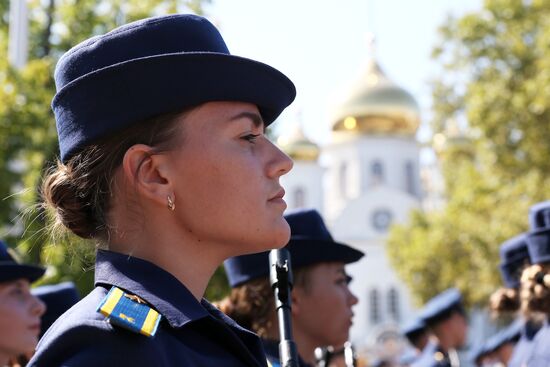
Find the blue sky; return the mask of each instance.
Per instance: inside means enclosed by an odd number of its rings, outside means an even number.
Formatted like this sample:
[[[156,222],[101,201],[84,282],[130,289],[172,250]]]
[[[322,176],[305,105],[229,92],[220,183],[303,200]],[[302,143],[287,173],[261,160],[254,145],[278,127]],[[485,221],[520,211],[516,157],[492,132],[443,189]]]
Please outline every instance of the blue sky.
[[[482,5],[482,0],[343,0],[339,1],[313,0],[212,0],[212,4],[206,7],[207,16],[219,27],[232,53],[265,62],[284,72],[296,85],[298,93],[296,101],[280,116],[279,129],[284,131],[286,126],[299,120],[303,124],[306,135],[315,142],[323,144],[329,140],[329,113],[342,96],[345,89],[362,70],[371,52],[367,41],[369,32],[375,35],[375,56],[388,76],[415,96],[420,104],[423,120],[426,124],[430,117],[431,94],[428,81],[435,76],[436,65],[430,60],[431,50],[438,40],[437,28],[444,23],[449,14],[456,16],[480,9]],[[418,137],[423,141],[427,135],[422,129]]]

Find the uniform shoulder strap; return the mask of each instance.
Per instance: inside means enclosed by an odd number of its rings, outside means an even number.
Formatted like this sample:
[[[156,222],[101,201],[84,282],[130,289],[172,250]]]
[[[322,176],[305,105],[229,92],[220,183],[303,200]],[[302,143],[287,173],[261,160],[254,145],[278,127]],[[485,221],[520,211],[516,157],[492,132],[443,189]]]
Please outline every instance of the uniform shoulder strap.
[[[157,330],[162,317],[157,311],[153,309],[143,300],[139,297],[125,292],[117,287],[113,286],[109,292],[99,305],[97,311],[105,316],[111,324],[127,329],[133,332],[142,334],[148,337],[153,337]]]

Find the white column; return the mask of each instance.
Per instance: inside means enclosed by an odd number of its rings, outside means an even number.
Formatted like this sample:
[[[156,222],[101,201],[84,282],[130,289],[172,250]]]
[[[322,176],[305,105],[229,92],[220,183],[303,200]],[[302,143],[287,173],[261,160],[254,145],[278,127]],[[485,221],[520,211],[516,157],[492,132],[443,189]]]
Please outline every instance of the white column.
[[[28,13],[26,0],[10,0],[9,27],[9,35],[8,58],[9,63],[18,69],[24,67],[27,61],[28,45]]]

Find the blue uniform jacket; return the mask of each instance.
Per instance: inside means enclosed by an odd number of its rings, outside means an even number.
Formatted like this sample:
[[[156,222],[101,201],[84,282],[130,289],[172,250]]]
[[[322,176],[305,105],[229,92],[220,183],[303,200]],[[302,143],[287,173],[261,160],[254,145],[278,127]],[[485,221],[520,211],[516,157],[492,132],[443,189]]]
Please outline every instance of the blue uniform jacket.
[[[533,352],[534,343],[534,339],[536,335],[540,329],[540,324],[532,323],[534,322],[527,321],[522,329],[520,338],[514,347],[512,355],[508,363],[508,367],[524,367],[531,356]]]
[[[268,361],[271,363],[272,367],[281,367],[280,359],[279,354],[279,341],[270,340],[262,338],[261,340],[263,344]],[[298,367],[312,367],[306,363],[298,356]]]
[[[546,367],[550,366],[550,326],[547,321],[544,326],[538,331],[533,340],[533,344],[531,354],[528,359],[526,365],[530,367]]]
[[[29,366],[77,366],[81,367],[94,366],[134,367],[143,366],[267,366],[265,354],[260,339],[253,333],[241,327],[205,300],[198,302],[184,285],[169,273],[149,262],[118,253],[100,250],[97,254],[95,280],[96,288],[55,322],[40,342]],[[155,336],[149,337],[113,325],[96,310],[113,285],[142,299],[161,314],[162,318]]]

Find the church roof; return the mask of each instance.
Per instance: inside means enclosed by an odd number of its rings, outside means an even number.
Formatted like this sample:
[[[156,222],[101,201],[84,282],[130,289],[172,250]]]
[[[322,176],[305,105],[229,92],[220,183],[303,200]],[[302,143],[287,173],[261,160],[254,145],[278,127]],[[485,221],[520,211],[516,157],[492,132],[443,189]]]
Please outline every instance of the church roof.
[[[332,124],[332,131],[349,131],[369,134],[373,133],[385,134],[414,135],[419,125],[420,119],[419,106],[412,95],[389,79],[378,64],[374,58],[368,62],[366,69],[351,89],[344,101],[333,113]]]

